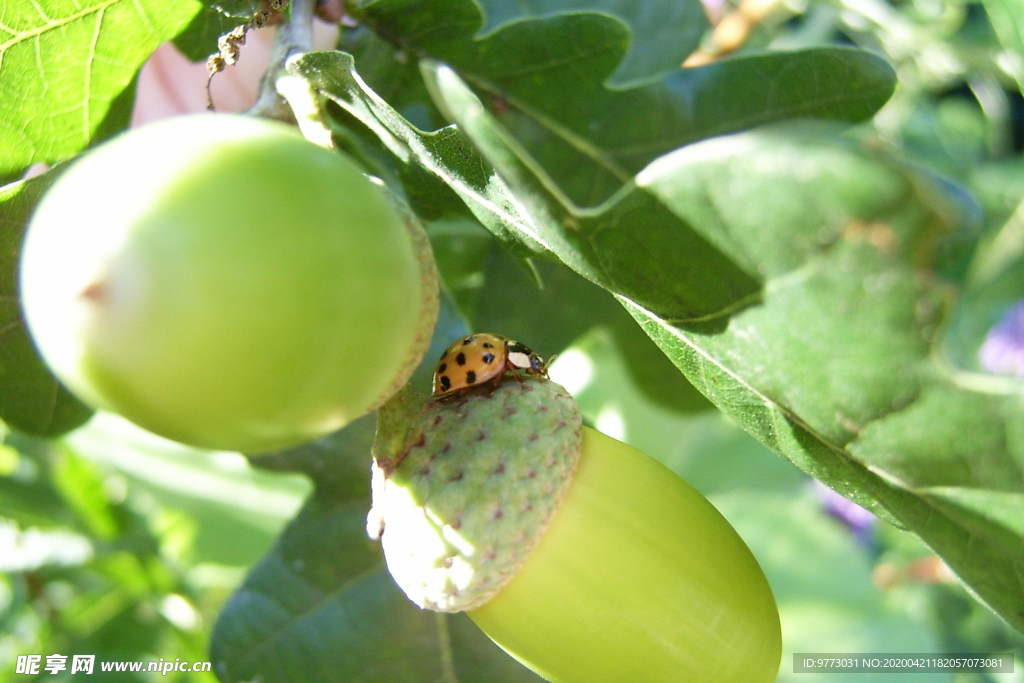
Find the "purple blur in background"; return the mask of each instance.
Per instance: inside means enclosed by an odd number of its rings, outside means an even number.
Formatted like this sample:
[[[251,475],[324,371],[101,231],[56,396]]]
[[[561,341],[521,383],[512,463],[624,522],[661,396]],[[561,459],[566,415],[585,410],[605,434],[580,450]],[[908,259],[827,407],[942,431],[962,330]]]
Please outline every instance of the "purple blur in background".
[[[979,352],[979,362],[984,369],[993,373],[1018,377],[1024,377],[1024,300],[1008,309],[999,323],[991,329]]]
[[[815,492],[825,511],[832,517],[843,523],[855,537],[859,543],[865,546],[871,546],[874,527],[877,519],[874,514],[829,488],[815,479],[813,485]]]

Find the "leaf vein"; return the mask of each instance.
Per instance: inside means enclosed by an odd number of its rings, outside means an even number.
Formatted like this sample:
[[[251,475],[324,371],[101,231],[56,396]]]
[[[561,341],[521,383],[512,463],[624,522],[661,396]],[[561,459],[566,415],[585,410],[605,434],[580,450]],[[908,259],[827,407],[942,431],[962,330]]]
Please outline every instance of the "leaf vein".
[[[20,326],[20,319],[15,319],[0,327],[0,338],[5,336]]]
[[[101,4],[83,9],[62,19],[48,19],[46,23],[29,30],[14,33],[12,38],[0,44],[0,65],[2,65],[2,57],[7,50],[18,43],[37,37],[49,31],[61,28],[97,12],[101,12],[124,0],[105,0]]]
[[[545,129],[613,175],[617,179],[622,182],[627,182],[634,176],[614,160],[614,155],[607,154],[587,137],[578,134],[567,126],[523,101],[499,90],[489,84],[477,83],[481,89],[505,98],[508,103],[528,116]],[[613,148],[608,152],[615,152]]]
[[[105,10],[100,10],[96,16],[96,25],[89,48],[89,52],[84,62],[85,72],[85,79],[83,96],[83,100],[81,104],[83,117],[83,135],[87,140],[91,132],[90,122],[91,110],[89,104],[94,63],[96,55],[96,50],[102,30],[103,21],[105,14]]]
[[[434,613],[442,671],[441,680],[447,683],[460,683],[455,670],[450,635],[448,627],[448,615],[443,613]]]
[[[148,14],[138,0],[132,0],[133,4],[140,19],[145,25],[150,34],[157,34],[157,30]]]
[[[37,0],[29,0],[33,7],[40,16],[44,22],[48,23],[52,23],[53,20],[48,16]]]
[[[364,571],[350,577],[336,588],[326,593],[319,592],[321,598],[302,611],[295,612],[281,605],[290,618],[281,626],[261,639],[245,652],[241,654],[234,660],[237,665],[245,664],[264,650],[277,651],[275,645],[280,638],[288,633],[296,623],[309,617],[322,608],[324,604],[332,601],[356,584],[381,569],[383,562],[379,561]],[[243,586],[242,590],[248,590],[277,602],[273,595],[260,590],[248,589]]]

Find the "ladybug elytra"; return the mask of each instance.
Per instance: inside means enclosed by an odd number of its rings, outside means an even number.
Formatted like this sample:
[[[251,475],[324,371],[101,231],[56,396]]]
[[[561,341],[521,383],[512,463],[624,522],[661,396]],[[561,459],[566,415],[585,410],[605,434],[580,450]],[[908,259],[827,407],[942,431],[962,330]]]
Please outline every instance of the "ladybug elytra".
[[[434,377],[433,396],[444,396],[458,391],[472,388],[490,380],[496,381],[508,371],[523,371],[529,374],[547,376],[546,366],[542,358],[522,343],[492,333],[478,333],[461,338],[448,347],[440,359]]]

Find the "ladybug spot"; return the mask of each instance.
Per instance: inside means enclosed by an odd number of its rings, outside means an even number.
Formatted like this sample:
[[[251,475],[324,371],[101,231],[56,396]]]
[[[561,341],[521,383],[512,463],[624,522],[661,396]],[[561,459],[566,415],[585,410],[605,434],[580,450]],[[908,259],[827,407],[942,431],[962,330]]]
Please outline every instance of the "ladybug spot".
[[[488,342],[484,342],[482,345],[483,347],[488,349],[493,348],[493,345],[492,344]]]
[[[456,362],[459,366],[463,366],[466,362],[466,358],[464,354],[460,352],[456,357]]]
[[[445,372],[447,369],[447,364],[445,363],[441,363],[437,369],[438,372],[441,373]]]
[[[464,345],[468,345],[472,343],[475,339],[475,337],[473,336],[469,336],[464,339],[462,343]]]
[[[451,388],[451,384],[450,380],[447,376],[443,376],[439,378],[439,384],[443,391],[447,391]]]
[[[483,360],[485,364],[489,364],[493,362],[495,358],[493,354],[489,353],[487,353],[483,356]]]
[[[476,373],[473,371],[468,371],[466,375],[467,384],[473,385],[476,381]]]

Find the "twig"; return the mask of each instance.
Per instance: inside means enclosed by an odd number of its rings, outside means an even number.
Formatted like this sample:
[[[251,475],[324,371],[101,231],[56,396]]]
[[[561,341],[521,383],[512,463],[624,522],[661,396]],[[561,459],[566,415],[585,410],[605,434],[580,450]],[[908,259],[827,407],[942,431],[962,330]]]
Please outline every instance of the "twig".
[[[215,111],[211,88],[213,78],[228,67],[236,64],[240,56],[241,47],[245,45],[249,30],[258,30],[271,23],[281,23],[281,14],[288,5],[288,0],[269,0],[269,5],[265,5],[268,9],[260,9],[246,22],[237,26],[227,33],[221,36],[218,41],[218,52],[211,55],[207,62],[208,79],[206,83],[207,109],[211,111]]]
[[[281,120],[290,122],[294,120],[291,109],[279,94],[277,88],[278,77],[284,71],[287,60],[291,55],[311,51],[313,47],[313,18],[318,0],[291,0],[291,7],[288,19],[278,27],[272,47],[269,66],[261,82],[258,97],[255,103],[246,113],[252,115]]]

